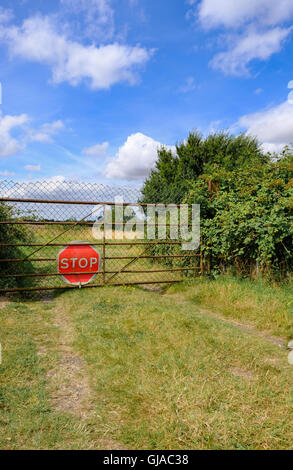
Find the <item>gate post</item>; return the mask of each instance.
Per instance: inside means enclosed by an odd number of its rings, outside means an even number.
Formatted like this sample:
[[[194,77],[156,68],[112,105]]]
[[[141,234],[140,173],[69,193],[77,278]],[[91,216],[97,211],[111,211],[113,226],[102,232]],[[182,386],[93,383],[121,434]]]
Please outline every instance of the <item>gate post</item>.
[[[201,249],[200,254],[200,267],[201,277],[205,276],[204,275],[204,268],[203,253]]]
[[[200,241],[200,274],[202,278],[204,276],[205,268],[203,252],[202,248],[202,244],[203,240],[201,236]]]
[[[105,286],[105,274],[106,262],[105,258],[106,254],[106,205],[104,205],[104,222],[103,239],[103,283]]]

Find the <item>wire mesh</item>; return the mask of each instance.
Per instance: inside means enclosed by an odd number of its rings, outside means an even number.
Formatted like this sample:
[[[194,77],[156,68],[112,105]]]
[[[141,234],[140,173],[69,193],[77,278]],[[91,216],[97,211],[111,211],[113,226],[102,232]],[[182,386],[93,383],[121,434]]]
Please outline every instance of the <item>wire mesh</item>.
[[[115,219],[111,228],[101,225],[101,237],[97,238],[93,229],[93,224],[102,220],[106,209],[110,209],[115,201],[137,204],[141,196],[140,189],[133,187],[115,187],[99,184],[76,182],[67,182],[60,178],[53,181],[23,182],[0,181],[0,199],[2,206],[8,207],[9,211],[4,210],[0,212],[0,257],[1,261],[0,278],[0,291],[64,288],[68,287],[59,273],[57,267],[57,259],[59,251],[75,242],[86,242],[97,250],[102,260],[101,269],[93,280],[86,287],[122,284],[142,284],[179,282],[187,275],[194,276],[202,270],[200,252],[181,252],[181,241],[167,240],[147,240],[145,229],[141,239],[127,240],[123,231],[126,222],[115,224]],[[16,236],[13,227],[17,227]]]

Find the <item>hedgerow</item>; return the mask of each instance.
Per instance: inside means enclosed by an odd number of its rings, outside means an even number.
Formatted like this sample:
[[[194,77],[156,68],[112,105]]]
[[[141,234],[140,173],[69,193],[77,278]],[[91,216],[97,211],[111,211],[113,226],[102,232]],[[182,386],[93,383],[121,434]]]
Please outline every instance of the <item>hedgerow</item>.
[[[289,151],[274,162],[270,162],[265,165],[257,165],[253,168],[228,171],[219,167],[208,174],[201,175],[197,181],[191,182],[191,190],[185,195],[184,203],[201,203],[201,225],[202,249],[213,270],[224,270],[233,268],[239,273],[251,273],[255,271],[270,274],[284,274],[292,270],[293,260],[293,163],[293,155]]]
[[[257,273],[281,278],[292,271],[293,263],[293,217],[293,152],[287,146],[280,156],[264,154],[255,140],[245,136],[235,137],[219,133],[204,139],[196,134],[191,134],[187,140],[177,147],[177,155],[172,154],[165,149],[159,150],[157,165],[145,182],[143,189],[143,202],[156,202],[169,203],[201,204],[201,249],[204,255],[206,269],[210,272],[231,271],[238,274],[251,275]],[[180,248],[172,246],[156,246],[153,250],[153,254],[171,253],[179,252]],[[196,263],[195,259],[181,258],[166,261],[171,265],[191,266]],[[186,162],[185,175],[182,168]]]
[[[0,271],[0,275],[9,275],[27,273],[31,273],[34,271],[33,266],[30,260],[21,263],[15,262],[5,262],[1,260],[18,259],[24,259],[27,254],[24,248],[22,247],[0,246]],[[33,232],[24,225],[10,224],[1,224],[0,229],[0,244],[14,244],[29,243],[33,241],[34,237]],[[0,288],[28,287],[33,284],[33,278],[13,277],[0,277]],[[16,218],[17,215],[12,207],[5,203],[0,202],[0,221],[8,221]]]

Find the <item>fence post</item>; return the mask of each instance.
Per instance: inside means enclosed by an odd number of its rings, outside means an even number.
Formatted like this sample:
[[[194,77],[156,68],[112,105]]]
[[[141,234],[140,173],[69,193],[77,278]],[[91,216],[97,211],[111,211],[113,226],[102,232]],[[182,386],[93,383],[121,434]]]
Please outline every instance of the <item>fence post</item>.
[[[106,205],[104,205],[104,222],[103,239],[103,283],[105,286],[105,279],[106,261]]]
[[[201,248],[200,253],[200,267],[201,277],[205,276],[204,275],[204,266],[203,253]]]

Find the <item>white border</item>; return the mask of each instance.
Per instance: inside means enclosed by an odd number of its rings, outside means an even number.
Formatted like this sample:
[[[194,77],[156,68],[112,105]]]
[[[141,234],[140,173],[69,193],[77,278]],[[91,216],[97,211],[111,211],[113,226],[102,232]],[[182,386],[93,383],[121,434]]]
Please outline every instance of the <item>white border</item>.
[[[101,259],[101,255],[99,251],[93,246],[88,242],[82,241],[75,241],[69,243],[57,253],[57,268],[58,272],[63,279],[67,284],[72,285],[81,286],[86,285],[93,281],[93,280],[100,271]],[[68,247],[73,245],[86,245],[91,247],[98,255],[98,269],[93,275],[89,281],[85,282],[71,282],[66,279],[62,273],[60,273],[59,266],[59,257],[64,250]]]

